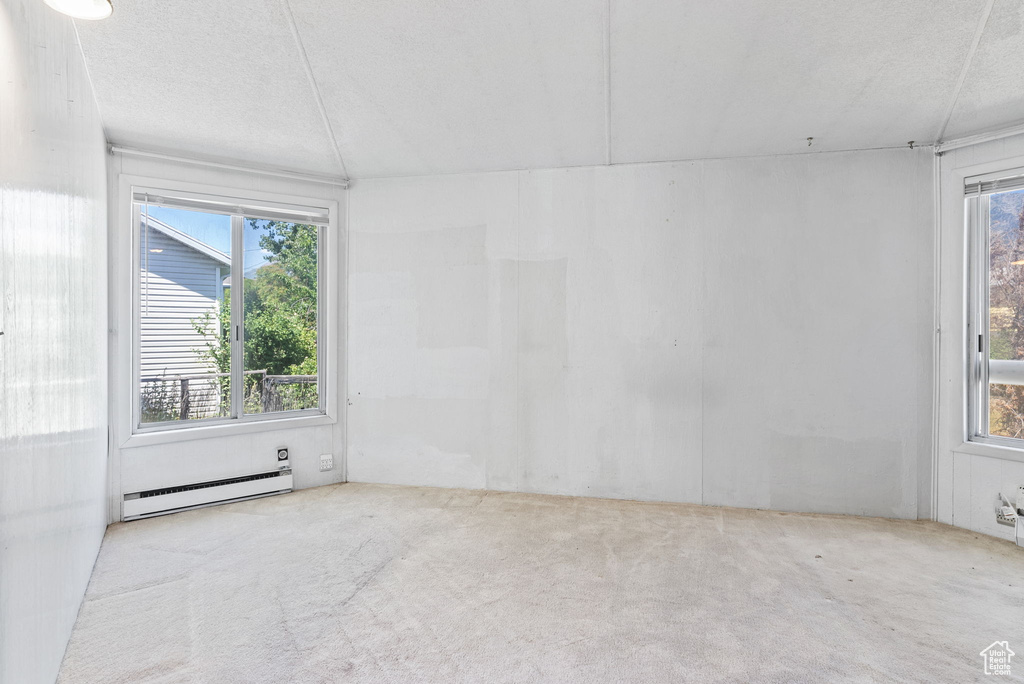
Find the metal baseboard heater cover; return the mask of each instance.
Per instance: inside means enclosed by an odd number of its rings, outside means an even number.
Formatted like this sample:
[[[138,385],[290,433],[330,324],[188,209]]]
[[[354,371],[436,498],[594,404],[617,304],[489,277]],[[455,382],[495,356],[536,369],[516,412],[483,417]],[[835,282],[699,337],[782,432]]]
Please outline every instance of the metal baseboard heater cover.
[[[233,478],[137,492],[125,495],[123,503],[123,519],[127,521],[213,505],[262,497],[291,491],[293,486],[293,476],[290,468],[282,468],[274,471]]]

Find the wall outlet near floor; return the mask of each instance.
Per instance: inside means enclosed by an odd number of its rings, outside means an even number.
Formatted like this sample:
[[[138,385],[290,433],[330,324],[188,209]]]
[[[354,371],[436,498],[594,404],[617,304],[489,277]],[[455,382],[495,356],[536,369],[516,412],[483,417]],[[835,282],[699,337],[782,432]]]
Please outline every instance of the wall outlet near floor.
[[[1017,513],[1015,509],[1008,499],[1000,493],[996,502],[996,519],[997,523],[1014,527],[1017,525]]]
[[[322,472],[332,470],[334,466],[334,460],[332,454],[322,454],[320,457],[320,471]]]

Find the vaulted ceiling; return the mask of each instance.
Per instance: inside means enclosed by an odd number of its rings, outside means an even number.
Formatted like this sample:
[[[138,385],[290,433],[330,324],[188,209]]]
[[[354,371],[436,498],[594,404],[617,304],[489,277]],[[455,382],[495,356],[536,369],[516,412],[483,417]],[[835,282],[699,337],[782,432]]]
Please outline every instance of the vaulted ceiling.
[[[117,0],[111,19],[77,24],[108,138],[121,144],[324,174],[372,177],[804,152],[811,136],[814,150],[844,150],[926,143],[985,131],[1024,121],[1024,2],[1020,0],[719,0],[713,3],[666,0],[210,0]]]

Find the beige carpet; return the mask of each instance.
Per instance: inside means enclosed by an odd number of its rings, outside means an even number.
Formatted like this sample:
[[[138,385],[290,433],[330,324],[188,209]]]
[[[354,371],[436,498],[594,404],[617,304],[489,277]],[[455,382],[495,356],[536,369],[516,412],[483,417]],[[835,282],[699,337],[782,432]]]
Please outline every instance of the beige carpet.
[[[1014,681],[1024,674],[1024,551],[1007,543],[938,524],[483,492],[347,484],[109,527],[58,681],[68,684],[130,682],[506,682],[905,681],[960,682],[984,680],[980,651],[994,641],[1008,639],[1017,656]]]

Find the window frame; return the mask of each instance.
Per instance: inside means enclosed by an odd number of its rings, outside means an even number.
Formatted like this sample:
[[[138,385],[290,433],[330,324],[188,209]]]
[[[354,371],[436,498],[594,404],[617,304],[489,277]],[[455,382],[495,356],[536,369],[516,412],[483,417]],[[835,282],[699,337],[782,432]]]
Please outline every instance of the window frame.
[[[127,273],[130,281],[129,311],[120,320],[130,328],[130,371],[126,375],[129,384],[130,410],[126,417],[128,438],[120,445],[125,448],[208,437],[336,423],[337,381],[333,350],[336,346],[335,333],[337,329],[336,294],[337,289],[338,201],[134,176],[122,175],[119,184],[130,235]],[[211,199],[242,207],[293,209],[328,213],[326,224],[318,226],[318,275],[317,364],[319,408],[269,413],[245,414],[241,404],[241,395],[232,392],[232,416],[141,424],[141,319],[140,298],[141,238],[135,200],[136,194],[163,195],[178,198]],[[237,339],[233,341],[232,387],[242,386],[238,379],[244,371],[244,310],[232,310],[232,326],[239,325]],[[245,257],[240,244],[244,227],[244,216],[232,214],[232,259]],[[232,269],[232,287],[235,292],[242,291],[243,269]]]
[[[966,426],[965,443],[984,445],[1024,453],[1024,439],[989,434],[990,410],[989,404],[990,362],[990,228],[989,215],[991,194],[1006,192],[1010,188],[987,193],[968,194],[965,187],[988,181],[1024,176],[1024,166],[964,178],[964,218],[966,249],[966,308],[965,344],[967,365],[966,372]]]

